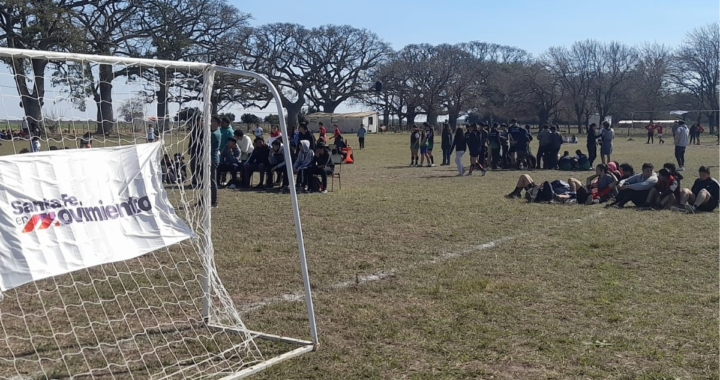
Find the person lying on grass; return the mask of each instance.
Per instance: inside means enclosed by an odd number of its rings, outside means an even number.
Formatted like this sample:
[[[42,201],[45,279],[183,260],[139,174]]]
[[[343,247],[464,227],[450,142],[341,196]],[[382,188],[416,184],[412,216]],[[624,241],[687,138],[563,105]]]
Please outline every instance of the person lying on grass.
[[[650,191],[650,189],[654,187],[658,180],[656,173],[654,171],[654,166],[650,163],[644,163],[642,167],[642,173],[638,174],[626,179],[622,180],[618,183],[618,188],[619,192],[612,204],[606,205],[609,207],[623,208],[629,201],[636,205],[644,205]]]
[[[698,173],[699,177],[692,186],[692,189],[682,189],[680,193],[679,207],[674,207],[673,210],[691,213],[702,212],[713,212],[718,206],[718,202],[720,199],[720,183],[715,179],[711,177],[709,168],[705,166],[701,166]]]
[[[598,164],[595,169],[596,174],[587,178],[585,187],[578,179],[572,178],[569,179],[571,190],[575,192],[575,197],[578,204],[592,205],[606,202],[617,194],[616,186],[618,179],[615,175],[608,170],[608,165],[602,164]],[[564,197],[558,196],[559,199],[565,198]]]
[[[525,199],[529,202],[552,202],[555,200],[563,200],[574,198],[575,193],[571,189],[570,185],[566,182],[559,180],[555,180],[551,182],[547,181],[537,185],[532,178],[527,174],[522,174],[518,179],[515,190],[506,196],[508,198],[522,198],[522,190],[525,190]],[[563,196],[567,194],[569,197],[558,198],[559,196]]]

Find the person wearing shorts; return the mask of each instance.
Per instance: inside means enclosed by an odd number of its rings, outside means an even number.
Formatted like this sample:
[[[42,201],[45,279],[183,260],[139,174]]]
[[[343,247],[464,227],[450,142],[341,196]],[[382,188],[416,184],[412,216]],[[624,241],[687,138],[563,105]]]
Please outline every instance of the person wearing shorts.
[[[690,189],[684,188],[680,193],[680,206],[672,209],[676,211],[681,211],[689,213],[704,212],[713,212],[718,206],[720,198],[720,183],[715,179],[711,177],[709,168],[702,165],[699,169],[699,177]]]
[[[428,122],[424,123],[426,138],[426,157],[428,161],[428,166],[434,167],[434,158],[432,154],[434,142],[434,131],[432,127]]]
[[[428,164],[426,165],[430,166],[428,154],[428,142],[426,132],[424,129],[420,132],[420,157],[421,157],[419,166],[424,166],[425,160],[427,160]]]
[[[411,152],[411,162],[410,166],[418,166],[419,163],[418,152],[420,148],[420,132],[417,126],[413,125],[411,132],[410,146]]]
[[[663,139],[663,126],[659,124],[655,124],[655,129],[657,133],[658,141],[659,139],[659,144],[663,144],[665,143]]]
[[[611,127],[609,122],[605,121],[602,124],[603,128],[601,132],[601,138],[602,142],[601,149],[601,157],[602,163],[606,164],[611,162],[611,155],[613,151],[614,130]]]

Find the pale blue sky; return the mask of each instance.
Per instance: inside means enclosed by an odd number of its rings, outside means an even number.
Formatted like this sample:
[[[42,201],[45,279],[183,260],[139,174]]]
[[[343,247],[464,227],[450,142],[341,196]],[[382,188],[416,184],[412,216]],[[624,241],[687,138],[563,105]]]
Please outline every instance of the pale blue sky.
[[[372,30],[398,50],[409,43],[455,43],[476,40],[520,47],[537,56],[551,46],[569,45],[576,41],[590,38],[605,41],[618,40],[632,45],[644,42],[657,42],[672,46],[678,45],[686,33],[696,27],[718,20],[720,16],[719,0],[597,0],[502,0],[498,1],[476,0],[413,0],[370,0],[351,2],[320,0],[289,1],[285,0],[244,1],[227,0],[241,10],[253,15],[252,25],[280,22],[296,23],[312,27],[327,24],[345,24]]]

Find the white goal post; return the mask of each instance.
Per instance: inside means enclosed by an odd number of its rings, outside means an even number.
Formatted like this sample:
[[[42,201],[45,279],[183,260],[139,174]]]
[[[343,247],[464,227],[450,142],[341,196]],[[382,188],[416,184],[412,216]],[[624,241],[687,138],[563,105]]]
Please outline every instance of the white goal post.
[[[41,121],[58,125],[58,132],[44,131],[39,137],[39,144],[61,144],[59,154],[77,141],[88,143],[95,136],[93,148],[140,144],[152,133],[152,122],[146,120],[139,131],[134,124],[131,131],[104,136],[93,133],[95,115],[73,91],[73,86],[86,86],[83,91],[93,91],[93,77],[103,65],[114,68],[113,72],[137,72],[126,86],[120,76],[106,79],[104,84],[115,84],[113,91],[125,91],[129,98],[135,87],[157,89],[158,80],[143,76],[148,69],[181,72],[176,78],[180,88],[190,88],[189,83],[202,82],[193,94],[193,103],[202,113],[202,121],[193,128],[194,121],[181,119],[158,135],[165,156],[180,155],[183,171],[185,146],[193,143],[197,127],[201,142],[196,149],[201,153],[188,165],[198,183],[191,189],[179,179],[165,187],[169,201],[180,205],[178,216],[190,226],[196,236],[189,241],[171,246],[125,262],[106,264],[26,284],[6,291],[0,305],[0,337],[0,379],[52,378],[57,375],[71,378],[240,379],[283,361],[317,349],[318,339],[298,201],[295,187],[289,143],[283,144],[300,266],[311,339],[298,339],[254,331],[246,327],[216,270],[211,219],[211,176],[206,174],[212,159],[210,131],[214,79],[220,75],[253,79],[266,86],[274,101],[282,135],[289,136],[280,96],[274,85],[264,76],[254,72],[196,62],[183,62],[0,48],[0,57],[6,65],[13,61],[45,60],[58,65],[54,79],[68,98],[55,94],[56,101],[83,102],[83,111],[70,110],[72,117],[43,117]],[[9,91],[8,80],[32,80],[30,71],[24,77],[10,73],[0,79],[0,124],[0,130],[16,130],[25,112],[12,111],[10,106],[23,102],[22,96]],[[298,347],[273,350],[270,358],[258,350],[255,338],[290,344]],[[18,153],[30,143],[28,135],[2,141]],[[133,310],[139,310],[137,321],[127,321]],[[102,341],[102,328],[115,341]],[[181,93],[178,115],[187,96]],[[34,325],[43,325],[42,332],[31,331]],[[91,132],[84,136],[76,130]],[[84,314],[81,321],[73,315]],[[66,68],[76,64],[74,72]],[[71,326],[64,330],[64,321]]]

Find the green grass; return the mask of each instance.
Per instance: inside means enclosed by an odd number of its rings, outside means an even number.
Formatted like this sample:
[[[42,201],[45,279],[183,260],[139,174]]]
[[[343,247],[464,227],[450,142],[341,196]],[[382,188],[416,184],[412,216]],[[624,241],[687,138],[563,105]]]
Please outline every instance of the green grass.
[[[606,209],[599,206],[572,206],[531,204],[502,197],[513,189],[520,171],[489,172],[487,176],[456,177],[454,167],[409,168],[408,135],[369,135],[366,151],[355,151],[356,164],[342,167],[343,189],[323,195],[300,195],[300,205],[320,338],[319,350],[283,363],[260,374],[257,379],[459,379],[718,379],[718,249],[719,213],[689,215],[677,213]],[[219,275],[241,311],[251,304],[303,290],[288,196],[273,193],[220,190],[220,208],[213,210],[213,239]],[[278,301],[242,314],[249,329],[307,339],[308,326],[303,303]],[[628,141],[618,136],[613,159],[639,168],[644,161],[658,166],[673,161],[673,145],[645,145],[643,140]],[[684,186],[690,186],[700,165],[718,166],[718,147],[706,136],[703,145],[688,147]],[[588,173],[537,171],[530,173],[536,181],[586,177]],[[361,280],[378,273],[387,274],[374,282]],[[563,150],[583,149],[581,144],[565,146]],[[0,152],[9,153],[5,143]]]

